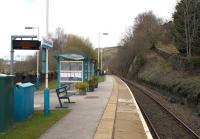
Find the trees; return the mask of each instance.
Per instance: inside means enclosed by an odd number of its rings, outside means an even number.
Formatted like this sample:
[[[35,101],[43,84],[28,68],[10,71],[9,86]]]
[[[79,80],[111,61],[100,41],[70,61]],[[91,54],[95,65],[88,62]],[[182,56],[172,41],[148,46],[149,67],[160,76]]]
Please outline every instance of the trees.
[[[91,58],[96,59],[96,53],[93,48],[92,45],[92,44],[89,39],[86,39],[76,35],[70,34],[66,36],[66,41],[62,50],[63,52],[70,51],[76,51],[85,53]]]
[[[0,59],[0,72],[3,72],[4,70],[4,60],[2,59]]]
[[[162,26],[162,33],[160,37],[161,40],[160,41],[164,44],[166,45],[174,43],[174,25],[172,21],[171,21],[164,23]]]
[[[181,0],[176,6],[176,10],[174,14],[173,14],[175,33],[175,43],[177,48],[181,53],[185,54],[189,57],[191,57],[193,53],[194,54],[199,54],[200,40],[200,0]]]
[[[134,41],[136,46],[138,47],[142,47],[143,49],[150,48],[154,45],[160,40],[162,26],[162,19],[159,18],[155,16],[152,12],[153,11],[149,11],[138,15],[135,19],[135,23],[133,29]]]
[[[116,65],[111,67],[116,69],[111,69],[111,71],[117,72],[123,76],[125,76],[130,72],[134,71],[133,75],[134,74],[137,74],[138,69],[132,69],[135,68],[139,68],[141,67],[143,62],[144,62],[144,58],[143,58],[146,51],[147,51],[156,45],[157,42],[161,40],[162,26],[162,21],[159,17],[158,19],[150,10],[150,12],[146,12],[138,15],[135,19],[135,23],[134,24],[125,34],[120,43],[119,42],[120,47],[118,51],[118,54],[114,60]],[[132,73],[128,75],[132,76]],[[138,65],[133,65],[136,64]]]
[[[89,40],[79,36],[71,34],[65,34],[64,30],[60,27],[59,27],[56,29],[55,38],[52,38],[54,45],[54,47],[50,50],[49,51],[49,72],[55,72],[56,70],[56,61],[54,57],[57,54],[61,54],[66,52],[69,51],[83,52],[87,54],[90,58],[96,59],[96,54],[92,46],[92,44]],[[17,61],[14,66],[15,66],[15,71],[19,73],[28,72],[36,73],[36,55],[32,56],[30,56],[26,58],[26,61]],[[40,51],[40,65],[42,65],[42,51]],[[1,60],[0,62],[0,70],[1,68]],[[26,67],[22,66],[25,65],[26,65]],[[39,66],[40,68],[41,70],[41,66]]]
[[[52,61],[49,64],[49,70],[51,71],[55,71],[56,69],[56,61],[54,57],[56,54],[60,54],[71,51],[76,52],[81,52],[85,53],[91,58],[96,59],[96,54],[92,46],[92,44],[89,40],[79,36],[71,34],[65,34],[64,30],[60,27],[59,26],[56,30],[55,38],[53,38],[54,46],[52,50],[50,51],[49,52],[49,61]]]

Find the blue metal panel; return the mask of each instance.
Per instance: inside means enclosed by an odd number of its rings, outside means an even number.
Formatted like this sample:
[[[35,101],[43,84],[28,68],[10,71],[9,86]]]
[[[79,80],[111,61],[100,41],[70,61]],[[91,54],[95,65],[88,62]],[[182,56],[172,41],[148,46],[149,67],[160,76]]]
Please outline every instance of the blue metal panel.
[[[33,114],[34,110],[34,84],[30,83],[24,83],[26,84],[22,84],[16,87],[15,86],[14,95],[14,112],[15,120],[18,121],[24,120],[31,116]]]
[[[45,74],[46,72],[46,48],[42,47],[42,73]]]
[[[9,76],[0,74],[0,132],[4,132],[12,126],[14,122],[14,115],[13,110],[14,106],[13,101],[14,97],[13,92],[14,80],[14,76]]]
[[[40,82],[39,77],[36,77],[36,85],[35,86],[38,91],[40,84]]]
[[[49,98],[49,94],[50,90],[47,88],[45,88],[44,91],[44,116],[48,116],[49,114],[50,103],[48,102],[50,102]]]

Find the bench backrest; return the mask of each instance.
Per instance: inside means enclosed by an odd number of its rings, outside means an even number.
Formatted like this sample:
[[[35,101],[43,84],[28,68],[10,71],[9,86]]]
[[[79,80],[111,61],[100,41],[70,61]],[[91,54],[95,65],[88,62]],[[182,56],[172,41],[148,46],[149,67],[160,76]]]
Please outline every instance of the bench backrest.
[[[67,93],[68,89],[69,91],[70,86],[68,85],[66,85],[62,87],[56,89],[57,95],[59,95],[61,93]]]

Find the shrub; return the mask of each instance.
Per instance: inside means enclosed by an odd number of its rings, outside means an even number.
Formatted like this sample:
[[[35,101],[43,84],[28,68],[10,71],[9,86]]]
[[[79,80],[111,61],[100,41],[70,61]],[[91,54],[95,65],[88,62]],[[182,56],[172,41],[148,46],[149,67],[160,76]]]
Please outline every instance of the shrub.
[[[90,85],[86,82],[79,82],[75,84],[75,88],[78,89],[84,89],[88,87]]]
[[[89,81],[89,86],[94,86],[98,83],[94,78],[90,80]]]

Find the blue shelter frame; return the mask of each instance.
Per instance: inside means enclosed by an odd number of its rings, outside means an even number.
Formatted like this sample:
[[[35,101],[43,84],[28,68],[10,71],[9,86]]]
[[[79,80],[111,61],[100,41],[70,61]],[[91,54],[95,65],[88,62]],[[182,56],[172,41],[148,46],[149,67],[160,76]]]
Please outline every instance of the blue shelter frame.
[[[72,83],[88,81],[92,77],[96,75],[96,60],[92,59],[89,58],[85,53],[75,52],[66,52],[68,53],[60,54],[56,55],[55,58],[57,62],[57,88],[58,88],[68,83]]]

